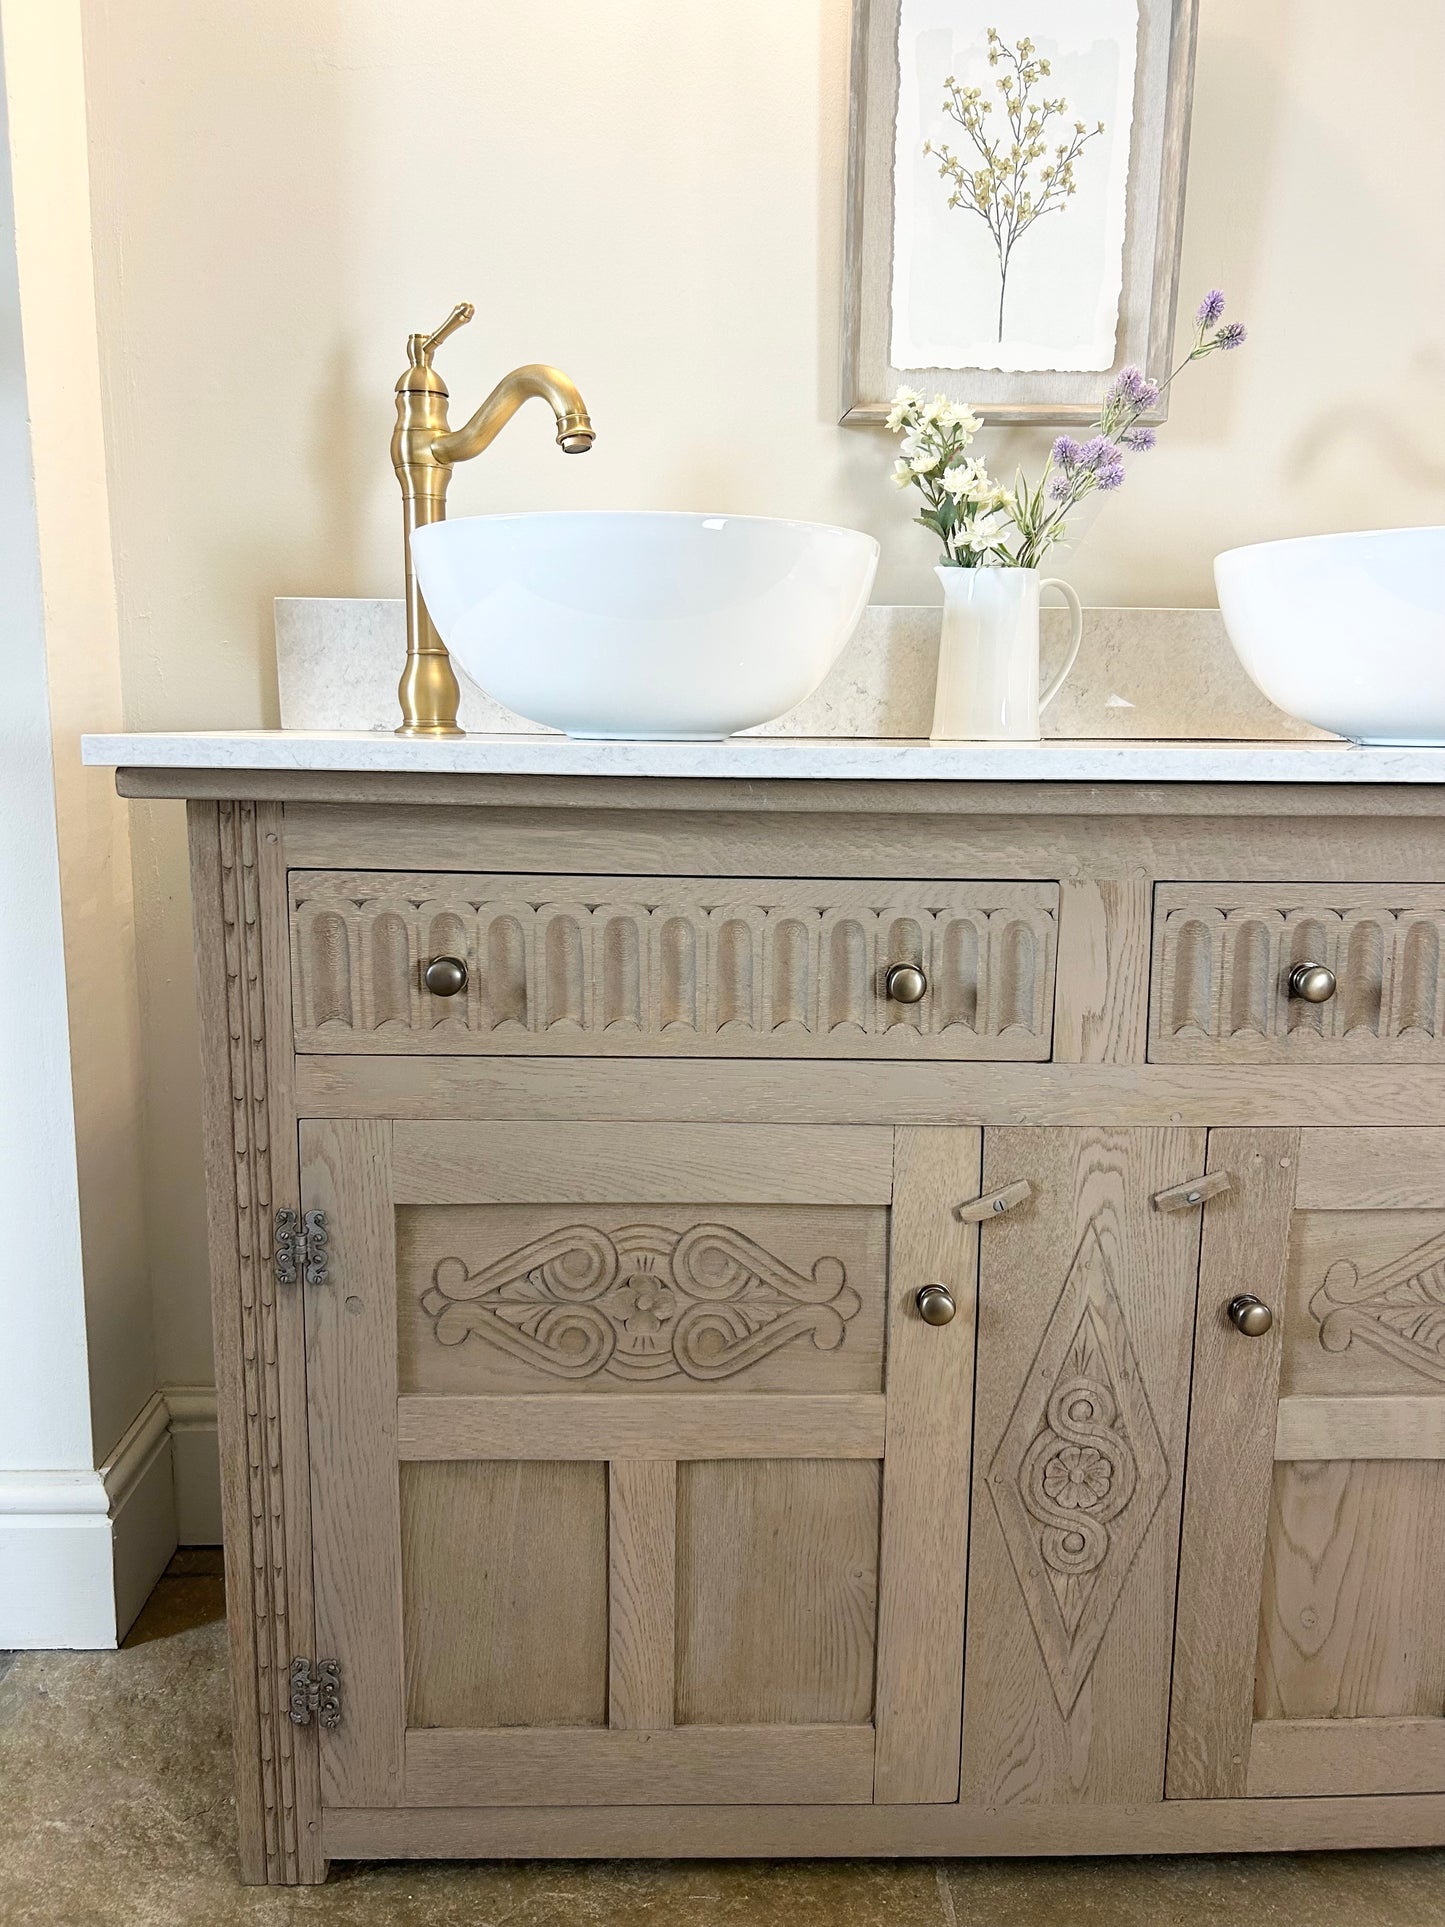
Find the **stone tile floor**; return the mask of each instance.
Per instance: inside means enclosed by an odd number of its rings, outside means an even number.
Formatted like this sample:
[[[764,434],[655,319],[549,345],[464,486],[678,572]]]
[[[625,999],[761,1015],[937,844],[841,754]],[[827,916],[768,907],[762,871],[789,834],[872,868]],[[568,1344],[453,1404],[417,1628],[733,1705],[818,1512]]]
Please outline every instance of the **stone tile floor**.
[[[242,1889],[234,1871],[222,1587],[214,1554],[178,1555],[119,1654],[0,1654],[0,1927],[215,1927],[270,1922],[384,1923],[386,1927],[893,1927],[1373,1927],[1441,1927],[1445,1920],[1445,1851],[1050,1862],[589,1863],[339,1866],[323,1888]]]

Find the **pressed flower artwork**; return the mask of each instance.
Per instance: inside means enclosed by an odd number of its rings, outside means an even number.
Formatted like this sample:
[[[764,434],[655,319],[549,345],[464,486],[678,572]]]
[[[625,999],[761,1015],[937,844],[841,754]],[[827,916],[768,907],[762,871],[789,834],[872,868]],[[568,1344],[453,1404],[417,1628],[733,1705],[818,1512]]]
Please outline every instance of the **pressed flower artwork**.
[[[900,0],[898,37],[899,89],[895,132],[891,365],[900,368],[1018,371],[1103,371],[1115,366],[1123,289],[1139,0]]]

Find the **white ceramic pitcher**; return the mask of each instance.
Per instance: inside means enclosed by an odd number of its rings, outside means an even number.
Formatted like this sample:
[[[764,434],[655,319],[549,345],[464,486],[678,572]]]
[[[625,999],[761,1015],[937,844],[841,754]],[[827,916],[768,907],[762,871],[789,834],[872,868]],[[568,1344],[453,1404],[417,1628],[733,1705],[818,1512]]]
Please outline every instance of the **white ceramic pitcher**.
[[[1075,663],[1082,637],[1082,608],[1071,585],[1030,568],[939,566],[936,571],[944,589],[944,608],[931,741],[1039,741],[1040,713],[1057,693]],[[1040,597],[1047,588],[1056,589],[1070,606],[1073,633],[1064,665],[1040,694]]]

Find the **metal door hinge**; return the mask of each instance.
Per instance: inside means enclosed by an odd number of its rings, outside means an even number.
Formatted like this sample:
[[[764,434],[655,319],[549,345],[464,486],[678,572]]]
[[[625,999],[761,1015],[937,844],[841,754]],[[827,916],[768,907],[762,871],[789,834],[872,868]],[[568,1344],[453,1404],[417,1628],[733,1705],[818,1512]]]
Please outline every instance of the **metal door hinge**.
[[[315,1720],[324,1728],[333,1729],[341,1725],[339,1662],[333,1659],[321,1659],[314,1666],[303,1657],[293,1657],[290,1671],[289,1717],[292,1723],[304,1726]]]
[[[275,1213],[274,1246],[274,1267],[277,1281],[285,1285],[294,1284],[302,1269],[307,1285],[319,1285],[328,1281],[329,1233],[325,1211],[318,1210],[306,1211],[303,1221],[297,1211],[283,1207]]]

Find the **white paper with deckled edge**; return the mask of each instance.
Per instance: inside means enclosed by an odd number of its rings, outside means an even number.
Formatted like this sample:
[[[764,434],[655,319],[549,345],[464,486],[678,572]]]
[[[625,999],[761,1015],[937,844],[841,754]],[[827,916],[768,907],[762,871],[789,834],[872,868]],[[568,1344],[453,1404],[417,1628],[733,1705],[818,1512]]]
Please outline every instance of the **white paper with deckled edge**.
[[[1106,371],[1115,361],[1126,230],[1130,142],[1138,32],[1137,0],[901,0],[899,41],[899,100],[895,149],[891,364],[895,367],[1030,371]],[[1075,165],[1077,191],[1061,210],[1042,215],[1017,241],[1009,265],[1003,340],[998,339],[999,266],[993,238],[976,212],[947,206],[951,183],[939,177],[937,159],[922,154],[925,140],[946,140],[960,158],[973,154],[967,133],[942,111],[947,76],[981,88],[994,105],[990,123],[1007,126],[996,83],[1004,69],[987,63],[987,29],[991,24],[1011,46],[1027,35],[1053,68],[1035,90],[1068,99],[1070,114],[1049,124],[1045,134],[1062,139],[1076,120],[1105,123],[1105,134],[1090,141]]]

